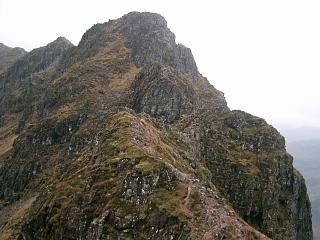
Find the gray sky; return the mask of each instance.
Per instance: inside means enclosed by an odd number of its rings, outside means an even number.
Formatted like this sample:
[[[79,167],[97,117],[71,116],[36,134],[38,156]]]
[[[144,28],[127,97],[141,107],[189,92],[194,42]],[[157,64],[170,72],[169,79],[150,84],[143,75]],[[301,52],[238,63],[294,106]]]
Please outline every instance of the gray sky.
[[[145,11],[158,12],[166,18],[169,27],[176,35],[177,41],[191,48],[200,71],[217,88],[225,93],[229,106],[233,109],[240,109],[264,118],[270,123],[281,128],[308,126],[320,127],[320,97],[319,90],[320,68],[320,1],[271,0],[265,1],[254,0],[184,1],[117,0],[106,1],[57,0],[53,1],[39,0],[0,0],[0,42],[10,46],[19,46],[28,50],[45,45],[60,36],[64,36],[77,45],[83,33],[95,23],[102,22],[117,18],[130,11]]]

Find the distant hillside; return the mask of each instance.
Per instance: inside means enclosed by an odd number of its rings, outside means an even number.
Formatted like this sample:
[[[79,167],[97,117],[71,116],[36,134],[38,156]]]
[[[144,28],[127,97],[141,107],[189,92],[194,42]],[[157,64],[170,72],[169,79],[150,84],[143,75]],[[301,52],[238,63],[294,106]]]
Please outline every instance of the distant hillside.
[[[294,164],[297,169],[302,172],[305,178],[312,206],[313,229],[314,233],[314,239],[320,239],[320,173],[319,175],[320,167],[320,138],[315,140],[310,140],[290,142],[287,143],[287,147],[288,151],[294,156]]]
[[[301,171],[305,177],[306,181],[308,184],[308,188],[310,192],[310,197],[312,201],[315,197],[320,199],[320,188],[318,188],[320,185],[320,176],[319,172],[320,168],[320,139],[318,140],[311,140],[292,142],[287,142],[287,148],[288,152],[294,156],[294,164],[297,168],[297,169]],[[312,191],[313,187],[317,192]]]

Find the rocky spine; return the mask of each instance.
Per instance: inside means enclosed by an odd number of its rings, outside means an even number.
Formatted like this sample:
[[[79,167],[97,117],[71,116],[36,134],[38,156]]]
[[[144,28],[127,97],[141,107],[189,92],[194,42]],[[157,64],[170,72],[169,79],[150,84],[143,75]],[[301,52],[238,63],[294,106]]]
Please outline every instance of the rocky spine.
[[[175,43],[175,36],[167,27],[165,19],[158,14],[132,12],[119,19],[95,25],[84,34],[78,46],[73,46],[68,40],[61,38],[46,46],[27,53],[3,67],[0,80],[0,235],[2,239],[196,239],[312,239],[310,204],[303,178],[292,166],[292,157],[286,152],[284,138],[262,119],[240,111],[230,111],[223,94],[212,86],[198,71],[190,49]]]

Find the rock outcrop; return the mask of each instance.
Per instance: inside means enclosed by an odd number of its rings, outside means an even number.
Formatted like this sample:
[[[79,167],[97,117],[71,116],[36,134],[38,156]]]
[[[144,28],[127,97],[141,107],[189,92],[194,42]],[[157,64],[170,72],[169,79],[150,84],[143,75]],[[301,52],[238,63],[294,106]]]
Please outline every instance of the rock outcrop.
[[[27,53],[5,70],[0,79],[0,238],[5,239],[206,239],[312,239],[310,204],[303,178],[292,166],[292,157],[286,152],[284,138],[262,119],[240,111],[230,111],[222,93],[216,89],[199,73],[190,49],[175,43],[175,36],[167,27],[165,19],[158,14],[132,12],[119,19],[95,25],[84,34],[78,46],[74,46],[66,39],[60,38],[46,46]]]

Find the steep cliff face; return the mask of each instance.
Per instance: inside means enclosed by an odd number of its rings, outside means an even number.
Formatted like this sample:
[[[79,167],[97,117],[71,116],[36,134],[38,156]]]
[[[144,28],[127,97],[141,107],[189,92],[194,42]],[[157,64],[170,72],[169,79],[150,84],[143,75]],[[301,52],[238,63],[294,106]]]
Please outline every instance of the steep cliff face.
[[[305,186],[303,178],[292,166],[292,157],[286,152],[283,137],[272,127],[263,120],[240,111],[233,111],[217,116],[207,112],[203,115],[195,115],[193,120],[185,125],[178,124],[177,128],[185,134],[181,140],[186,142],[193,146],[193,154],[200,157],[212,175],[211,180],[231,203],[242,218],[257,229],[274,239],[312,239],[312,232],[310,216],[310,204],[305,191]],[[298,200],[297,196],[303,197]]]
[[[175,43],[175,36],[167,27],[165,19],[158,14],[132,12],[119,19],[95,25],[85,33],[78,46],[71,45],[66,39],[60,38],[46,46],[26,54],[5,71],[0,80],[1,121],[0,130],[0,220],[1,238],[8,239],[266,239],[312,239],[310,206],[303,178],[292,166],[292,158],[286,151],[283,137],[271,126],[261,119],[240,111],[230,111],[222,93],[214,88],[198,71],[190,49]]]

